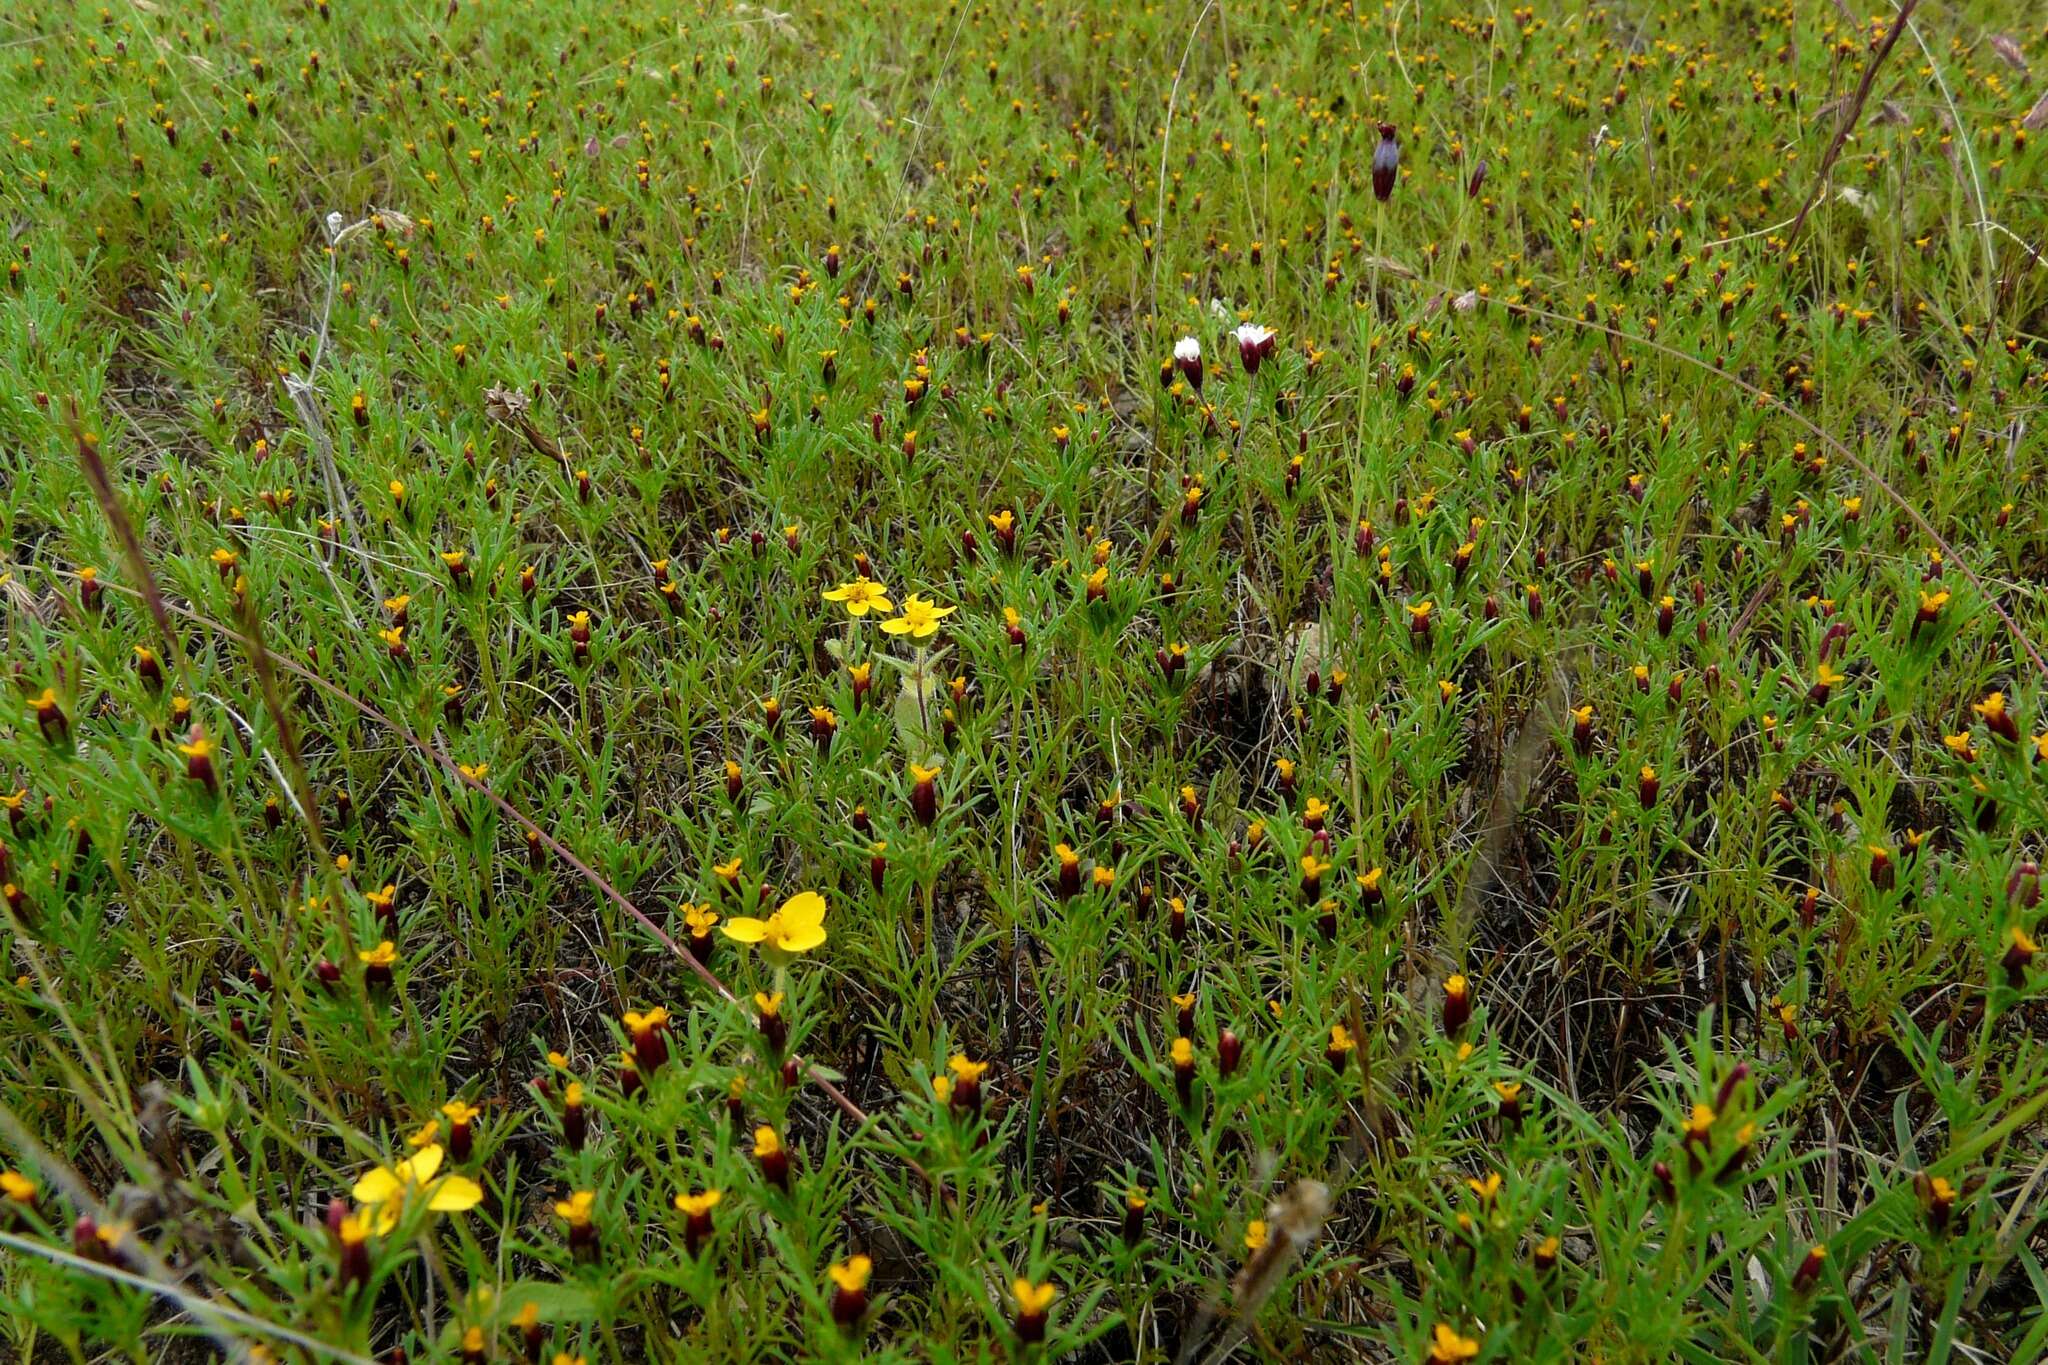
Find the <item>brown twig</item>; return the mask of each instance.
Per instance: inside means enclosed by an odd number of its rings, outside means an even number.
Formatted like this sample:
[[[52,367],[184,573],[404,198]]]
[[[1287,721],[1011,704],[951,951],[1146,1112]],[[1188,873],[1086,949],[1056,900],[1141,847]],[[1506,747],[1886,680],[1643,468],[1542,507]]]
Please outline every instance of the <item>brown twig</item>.
[[[75,395],[66,404],[66,422],[73,439],[77,458],[104,515],[121,546],[129,570],[165,644],[168,658],[176,665],[182,665],[183,657],[179,640],[172,628],[165,602],[149,570],[140,539],[120,503],[99,450],[99,437],[84,428]]]
[[[1788,250],[1799,235],[1809,214],[1823,193],[1833,166],[1859,118],[1879,70],[1902,34],[1920,0],[1905,0],[1871,59],[1867,64],[1849,105],[1842,113],[1836,132],[1820,164],[1814,182],[1784,238],[1784,248]]]

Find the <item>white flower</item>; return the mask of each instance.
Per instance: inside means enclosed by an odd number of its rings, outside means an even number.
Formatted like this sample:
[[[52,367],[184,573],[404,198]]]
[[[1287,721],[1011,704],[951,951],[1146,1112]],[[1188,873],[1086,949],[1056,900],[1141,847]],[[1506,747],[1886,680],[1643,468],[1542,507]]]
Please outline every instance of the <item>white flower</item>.
[[[1190,335],[1181,338],[1176,342],[1173,353],[1175,361],[1181,364],[1188,364],[1201,361],[1201,347],[1197,338]]]
[[[1247,374],[1256,374],[1262,360],[1272,352],[1275,334],[1272,329],[1248,322],[1237,326],[1234,335],[1239,347],[1240,357]]]

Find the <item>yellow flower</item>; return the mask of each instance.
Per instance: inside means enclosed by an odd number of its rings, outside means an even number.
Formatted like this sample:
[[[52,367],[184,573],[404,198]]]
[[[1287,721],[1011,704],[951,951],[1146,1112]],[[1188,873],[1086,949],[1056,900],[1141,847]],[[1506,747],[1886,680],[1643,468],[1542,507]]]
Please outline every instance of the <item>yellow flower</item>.
[[[1046,1312],[1058,1295],[1057,1287],[1050,1283],[1035,1285],[1023,1278],[1013,1280],[1012,1292],[1020,1312],[1027,1315],[1038,1315]]]
[[[359,951],[357,955],[360,961],[367,966],[389,968],[397,962],[398,954],[393,941],[385,940],[371,949]]]
[[[867,1288],[872,1272],[872,1260],[867,1255],[857,1254],[846,1261],[828,1267],[828,1274],[833,1283],[841,1290],[848,1293],[857,1293]]]
[[[376,1231],[382,1236],[398,1223],[407,1204],[417,1202],[434,1212],[464,1212],[478,1205],[485,1195],[477,1183],[459,1175],[434,1178],[443,1160],[443,1149],[436,1143],[419,1148],[412,1157],[390,1166],[379,1166],[358,1180],[351,1193],[357,1203],[378,1207]]]
[[[965,1054],[957,1054],[948,1059],[948,1067],[960,1080],[971,1082],[979,1081],[990,1065],[987,1061],[971,1061]]]
[[[1710,1133],[1717,1119],[1717,1114],[1711,1105],[1701,1102],[1694,1105],[1685,1127],[1688,1138],[1697,1141],[1704,1141]]]
[[[721,1190],[713,1188],[699,1193],[688,1194],[680,1193],[674,1196],[673,1202],[676,1209],[688,1216],[696,1216],[709,1213],[722,1202],[723,1194]]]
[[[456,1125],[472,1122],[481,1112],[480,1108],[458,1099],[443,1105],[440,1112]]]
[[[652,1031],[668,1024],[671,1018],[670,1013],[665,1007],[657,1006],[645,1012],[628,1011],[623,1014],[623,1023],[629,1034],[636,1035]]]
[[[885,585],[859,575],[853,580],[821,594],[824,600],[842,604],[851,617],[864,617],[870,610],[885,613],[893,609],[893,601],[888,597]]]
[[[1431,1360],[1446,1365],[1453,1365],[1476,1358],[1480,1350],[1479,1340],[1463,1336],[1447,1324],[1439,1323],[1434,1327]]]
[[[11,1169],[0,1172],[0,1196],[4,1196],[7,1200],[18,1203],[28,1203],[34,1200],[38,1187],[34,1181]]]
[[[739,942],[764,945],[773,950],[788,953],[806,952],[824,943],[827,937],[823,922],[827,906],[821,894],[806,891],[789,898],[766,920],[744,916],[735,916],[720,927],[727,936]]]
[[[901,615],[883,623],[882,630],[893,635],[908,635],[915,639],[925,639],[936,633],[941,619],[958,609],[954,607],[940,607],[914,593],[904,599]]]
[[[1253,1220],[1248,1225],[1243,1239],[1246,1250],[1254,1253],[1263,1249],[1268,1243],[1268,1228],[1265,1220]]]

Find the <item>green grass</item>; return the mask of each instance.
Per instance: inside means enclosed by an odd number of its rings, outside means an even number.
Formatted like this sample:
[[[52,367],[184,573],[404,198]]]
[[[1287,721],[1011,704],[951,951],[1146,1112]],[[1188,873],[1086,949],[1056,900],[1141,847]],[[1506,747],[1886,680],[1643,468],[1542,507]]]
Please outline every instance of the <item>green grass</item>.
[[[1,13],[0,622],[18,701],[0,712],[7,978],[0,990],[0,1354],[19,1359],[783,1360],[2032,1361],[2047,1352],[2048,1002],[2032,953],[2048,810],[2048,519],[2044,519],[2048,27],[2019,3],[1922,6],[1893,46],[1882,14],[1815,6],[802,6],[108,0]],[[892,601],[860,616],[826,594],[866,574]],[[1277,332],[1255,375],[1229,333],[1242,321]],[[1371,184],[1383,120],[1401,160],[1384,203]],[[1171,363],[1181,336],[1201,342],[1201,381]]]

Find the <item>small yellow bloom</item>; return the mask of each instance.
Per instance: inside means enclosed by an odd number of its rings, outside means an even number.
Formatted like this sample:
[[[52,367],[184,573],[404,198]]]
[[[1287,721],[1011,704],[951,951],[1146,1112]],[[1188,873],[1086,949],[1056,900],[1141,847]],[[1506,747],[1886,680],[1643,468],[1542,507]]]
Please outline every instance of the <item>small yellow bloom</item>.
[[[1246,1251],[1255,1253],[1265,1248],[1268,1242],[1268,1226],[1264,1220],[1252,1220],[1247,1226],[1243,1240]]]
[[[893,601],[888,597],[885,585],[862,576],[858,576],[853,580],[821,594],[824,600],[841,604],[851,617],[863,617],[871,611],[885,613],[893,609]]]
[[[1689,1118],[1685,1126],[1687,1135],[1694,1140],[1704,1140],[1711,1130],[1718,1116],[1711,1105],[1702,1102],[1694,1104]]]
[[[723,1191],[713,1188],[697,1193],[678,1193],[673,1200],[674,1208],[688,1216],[696,1216],[708,1213],[722,1203]]]
[[[904,599],[901,615],[882,623],[882,630],[893,635],[908,635],[915,639],[925,639],[936,633],[942,619],[956,611],[957,607],[941,607],[914,593]]]
[[[478,1205],[485,1195],[475,1182],[460,1176],[435,1177],[443,1158],[443,1150],[437,1143],[420,1147],[412,1157],[389,1166],[377,1167],[358,1180],[351,1193],[359,1204],[378,1207],[377,1234],[383,1235],[398,1223],[407,1204],[420,1203],[433,1212],[464,1212]]]
[[[1456,1365],[1476,1358],[1480,1350],[1480,1341],[1464,1336],[1447,1324],[1437,1323],[1433,1331],[1431,1361],[1439,1365]]]
[[[788,953],[804,953],[823,944],[827,937],[823,922],[827,907],[824,898],[816,892],[805,891],[789,898],[766,920],[745,916],[735,916],[720,927],[727,936],[742,943],[762,944],[773,950]]]

